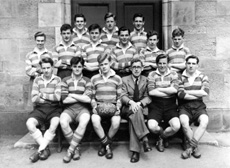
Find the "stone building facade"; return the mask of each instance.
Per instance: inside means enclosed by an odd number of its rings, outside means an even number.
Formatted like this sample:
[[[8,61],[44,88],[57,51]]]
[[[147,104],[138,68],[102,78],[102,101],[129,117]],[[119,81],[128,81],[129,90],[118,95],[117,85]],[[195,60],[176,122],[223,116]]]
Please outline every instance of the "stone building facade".
[[[36,31],[44,31],[47,35],[47,41],[46,46],[49,50],[60,41],[60,34],[59,29],[62,24],[71,22],[71,0],[0,0],[0,94],[0,134],[23,134],[27,132],[25,122],[27,118],[28,112],[32,109],[31,105],[27,103],[28,99],[29,78],[25,74],[25,57],[27,52],[31,51],[34,47],[34,41],[33,36]],[[230,0],[162,0],[162,28],[164,43],[164,48],[167,49],[171,44],[171,31],[178,26],[185,30],[186,45],[190,48],[193,54],[198,56],[201,60],[200,65],[200,69],[208,75],[210,80],[210,93],[209,97],[205,99],[208,107],[208,111],[210,118],[210,123],[208,127],[209,131],[229,131],[230,129],[230,33]]]

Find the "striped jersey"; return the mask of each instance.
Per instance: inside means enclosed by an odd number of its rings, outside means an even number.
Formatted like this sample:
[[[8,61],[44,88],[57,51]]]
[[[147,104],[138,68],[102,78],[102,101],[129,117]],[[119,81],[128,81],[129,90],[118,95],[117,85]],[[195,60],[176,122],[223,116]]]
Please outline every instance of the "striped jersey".
[[[168,69],[166,74],[165,75],[161,75],[161,74],[158,70],[158,69],[155,71],[153,71],[149,73],[148,78],[148,90],[149,92],[157,88],[165,88],[173,86],[174,88],[178,90],[179,84],[178,75],[175,71],[171,71]],[[170,96],[173,97],[173,95]]]
[[[76,57],[81,55],[81,51],[79,47],[78,47],[72,42],[69,46],[65,46],[62,41],[61,43],[54,48],[53,54],[53,58],[55,63],[55,67],[62,69],[62,66],[63,64],[68,66],[69,70],[70,68],[70,62],[71,58]]]
[[[82,34],[80,35],[75,27],[74,29],[73,27],[73,41],[75,45],[80,47],[81,48],[85,45],[90,43],[90,37],[88,31],[88,29],[86,28],[84,29]]]
[[[180,79],[178,80],[180,81],[179,85],[178,96],[180,99],[184,99],[185,95],[186,95],[185,91],[188,90],[204,90],[208,95],[209,93],[209,82],[208,77],[199,71],[197,70],[194,75],[194,79],[191,81],[189,81],[189,78],[186,73],[186,69],[182,74]],[[202,97],[201,97],[197,99],[200,100],[202,100]]]
[[[35,104],[48,104],[57,103],[60,101],[61,95],[61,81],[60,77],[56,76],[57,75],[52,75],[51,79],[48,81],[44,79],[43,75],[42,75],[35,78],[32,89],[32,102]]]
[[[93,87],[93,96],[92,105],[94,108],[93,102],[107,102],[116,104],[120,109],[121,105],[121,101],[120,101],[122,89],[122,80],[111,68],[110,73],[110,75],[105,80],[101,73],[98,74],[92,77],[91,80]]]
[[[113,31],[111,35],[108,30],[104,27],[103,27],[101,35],[101,39],[102,43],[107,44],[108,46],[112,48],[113,47],[119,42],[118,31],[118,27],[115,27],[114,31]]]
[[[46,49],[42,52],[39,52],[38,48],[36,46],[33,51],[29,52],[26,56],[26,69],[25,67],[26,71],[26,74],[31,77],[35,77],[41,74],[42,72],[39,64],[40,60],[47,57],[52,58],[52,52],[51,52]]]
[[[129,44],[127,48],[123,48],[118,42],[115,47],[112,49],[111,54],[113,62],[112,67],[113,69],[118,70],[122,70],[126,68],[130,67],[131,63],[131,60],[134,58],[138,57],[137,51],[135,47],[130,43]]]
[[[147,46],[146,48],[142,48],[140,51],[140,58],[144,63],[147,62],[153,63],[156,64],[156,57],[161,54],[162,54],[166,53],[162,50],[160,50],[157,48],[154,50],[151,49]],[[153,69],[149,67],[148,69]]]
[[[130,34],[130,40],[133,45],[137,48],[138,52],[139,52],[141,48],[145,48],[147,44],[147,32],[144,31],[144,28],[142,31],[138,32],[134,29]]]
[[[82,51],[82,55],[84,59],[87,63],[93,63],[98,64],[97,59],[97,57],[105,52],[107,48],[107,45],[106,44],[102,44],[100,40],[96,45],[97,46],[93,46],[93,44],[91,43],[84,46],[83,45]]]
[[[183,44],[178,48],[177,48],[173,46],[169,49],[166,52],[167,56],[168,54],[169,59],[169,63],[173,65],[173,64],[184,63],[187,56],[191,55],[191,53],[189,49],[190,48],[185,47]]]
[[[71,76],[65,77],[62,81],[61,89],[62,93],[62,100],[64,100],[67,96],[68,98],[68,94],[71,93],[75,94],[86,95],[91,98],[92,96],[92,84],[89,78],[82,76],[77,82],[74,78],[72,74]]]

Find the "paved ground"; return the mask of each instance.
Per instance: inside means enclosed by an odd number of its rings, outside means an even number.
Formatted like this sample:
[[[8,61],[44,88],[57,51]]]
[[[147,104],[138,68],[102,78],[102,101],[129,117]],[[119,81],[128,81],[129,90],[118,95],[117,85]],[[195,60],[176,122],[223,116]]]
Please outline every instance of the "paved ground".
[[[94,144],[83,144],[82,149],[82,158],[78,161],[73,161],[68,164],[63,164],[62,159],[65,154],[66,148],[61,153],[57,153],[55,148],[51,148],[52,154],[48,160],[44,161],[39,161],[36,163],[31,163],[28,158],[36,149],[15,148],[12,146],[22,137],[16,136],[2,136],[0,139],[0,159],[1,157],[0,166],[2,168],[35,168],[39,167],[46,168],[70,168],[74,167],[89,168],[137,168],[141,167],[148,168],[194,168],[230,168],[230,133],[223,133],[219,134],[213,134],[218,141],[220,146],[215,146],[212,144],[206,143],[208,144],[203,143],[199,146],[203,154],[201,159],[189,158],[191,159],[184,160],[179,157],[182,151],[179,144],[175,143],[171,144],[170,148],[163,153],[158,152],[154,147],[152,152],[146,153],[142,153],[141,158],[139,162],[134,164],[129,161],[130,154],[128,151],[128,144],[126,143],[113,145],[114,151],[114,157],[112,160],[108,160],[104,157],[97,157],[97,146]]]

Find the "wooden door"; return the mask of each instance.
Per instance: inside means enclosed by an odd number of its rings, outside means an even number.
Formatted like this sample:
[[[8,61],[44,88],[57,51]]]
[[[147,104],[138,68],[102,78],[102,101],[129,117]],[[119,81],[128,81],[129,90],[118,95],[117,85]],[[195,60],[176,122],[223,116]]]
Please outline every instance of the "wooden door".
[[[103,27],[104,25],[104,17],[105,13],[110,12],[116,14],[117,18],[117,23],[118,27],[124,26],[128,27],[131,31],[133,30],[133,26],[132,19],[134,14],[137,13],[141,13],[144,15],[145,19],[145,31],[154,30],[158,31],[160,35],[160,41],[158,46],[161,48],[163,47],[162,36],[161,38],[162,32],[162,1],[160,0],[72,0],[71,3],[71,8],[72,24],[75,13],[83,13],[85,16],[87,20],[87,26],[94,23],[98,23],[99,25]]]

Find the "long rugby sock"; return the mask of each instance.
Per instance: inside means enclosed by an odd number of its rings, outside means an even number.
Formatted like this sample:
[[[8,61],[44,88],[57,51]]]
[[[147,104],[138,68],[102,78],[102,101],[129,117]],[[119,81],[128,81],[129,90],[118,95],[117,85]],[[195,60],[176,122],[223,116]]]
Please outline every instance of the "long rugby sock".
[[[83,135],[78,133],[78,132],[75,131],[73,135],[73,137],[70,143],[70,145],[68,149],[69,152],[73,153],[76,147],[80,142],[83,137]]]
[[[73,135],[73,132],[71,128],[69,129],[64,131],[63,129],[63,134],[69,144],[70,144],[71,140],[72,141],[74,133]]]
[[[41,131],[38,129],[36,129],[36,131],[34,133],[30,134],[36,142],[37,142],[40,146],[43,140],[43,137]]]
[[[44,135],[43,141],[40,146],[38,150],[39,151],[44,150],[52,139],[55,137],[55,134],[54,134],[48,130],[47,129]]]
[[[100,140],[103,146],[105,146],[109,144],[110,144],[110,140],[109,139],[106,135],[101,139]]]

